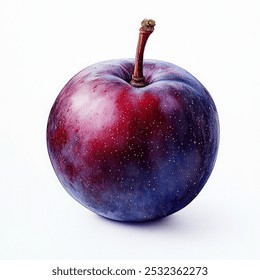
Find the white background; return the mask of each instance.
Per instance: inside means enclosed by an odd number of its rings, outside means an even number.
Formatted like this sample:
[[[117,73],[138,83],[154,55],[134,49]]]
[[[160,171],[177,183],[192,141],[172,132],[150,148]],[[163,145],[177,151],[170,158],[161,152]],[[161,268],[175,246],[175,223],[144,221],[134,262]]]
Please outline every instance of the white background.
[[[92,1],[76,0],[66,1],[0,0],[0,7],[0,165],[0,259],[260,259],[260,253],[260,159],[260,127],[259,123],[260,91],[260,32],[259,1],[230,1],[226,0],[212,1],[132,1]],[[153,18],[157,23],[155,32],[151,36],[147,45],[145,57],[169,61],[188,70],[204,84],[214,99],[219,112],[221,128],[221,142],[216,166],[208,182],[198,197],[184,209],[173,215],[157,222],[136,225],[113,222],[102,218],[89,211],[72,199],[61,186],[52,169],[46,149],[46,127],[49,111],[60,90],[73,75],[90,64],[109,59],[134,57],[140,22],[143,18]]]

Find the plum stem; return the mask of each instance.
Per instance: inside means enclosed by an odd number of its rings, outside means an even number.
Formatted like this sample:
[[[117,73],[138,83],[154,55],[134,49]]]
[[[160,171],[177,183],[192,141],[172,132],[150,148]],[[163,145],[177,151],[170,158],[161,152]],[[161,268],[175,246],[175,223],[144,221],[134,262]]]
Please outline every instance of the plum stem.
[[[145,78],[143,75],[143,59],[145,46],[148,39],[152,32],[154,31],[155,21],[151,19],[144,19],[141,23],[141,27],[139,30],[139,37],[137,45],[135,61],[134,69],[132,77],[130,84],[135,87],[144,87],[146,84]]]

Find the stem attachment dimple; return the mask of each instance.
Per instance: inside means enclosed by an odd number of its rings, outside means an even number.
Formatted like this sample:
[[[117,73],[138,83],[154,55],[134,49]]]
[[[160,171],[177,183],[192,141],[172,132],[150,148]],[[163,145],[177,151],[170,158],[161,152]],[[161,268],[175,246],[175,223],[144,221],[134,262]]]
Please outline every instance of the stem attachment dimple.
[[[143,59],[145,46],[148,39],[152,32],[154,31],[155,21],[151,19],[144,19],[141,23],[141,27],[139,30],[139,37],[137,45],[135,61],[134,69],[132,77],[130,84],[135,87],[144,87],[146,84],[145,78],[143,75]]]

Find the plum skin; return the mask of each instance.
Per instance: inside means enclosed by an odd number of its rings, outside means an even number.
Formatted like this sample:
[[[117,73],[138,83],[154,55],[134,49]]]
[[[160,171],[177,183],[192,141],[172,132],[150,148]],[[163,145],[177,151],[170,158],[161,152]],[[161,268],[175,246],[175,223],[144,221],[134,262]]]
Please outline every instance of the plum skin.
[[[89,66],[78,73],[67,83],[58,96],[50,112],[47,127],[47,146],[50,159],[56,175],[67,192],[80,203],[92,211],[104,217],[115,220],[129,222],[141,222],[159,219],[174,213],[189,204],[199,193],[207,181],[213,169],[216,159],[219,143],[219,123],[217,109],[211,96],[202,84],[187,71],[171,63],[155,60],[144,60],[143,72],[147,82],[146,87],[137,88],[130,85],[134,64],[132,59],[121,59],[102,62]]]

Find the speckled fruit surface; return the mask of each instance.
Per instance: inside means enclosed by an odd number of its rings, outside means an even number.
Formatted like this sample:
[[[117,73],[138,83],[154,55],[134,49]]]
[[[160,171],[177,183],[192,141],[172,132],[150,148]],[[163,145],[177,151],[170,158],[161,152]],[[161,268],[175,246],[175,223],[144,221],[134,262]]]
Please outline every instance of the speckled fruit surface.
[[[134,66],[134,60],[124,59],[106,61],[89,66],[77,74],[67,83],[58,96],[50,112],[47,127],[47,146],[52,165],[62,185],[70,195],[87,208],[100,215],[117,221],[137,222],[153,220],[167,216],[183,208],[195,198],[204,186],[212,171],[216,158],[219,142],[219,124],[217,111],[212,98],[203,85],[185,70],[171,63],[155,60],[144,60],[143,70],[147,85],[139,88],[131,86],[130,82]]]

